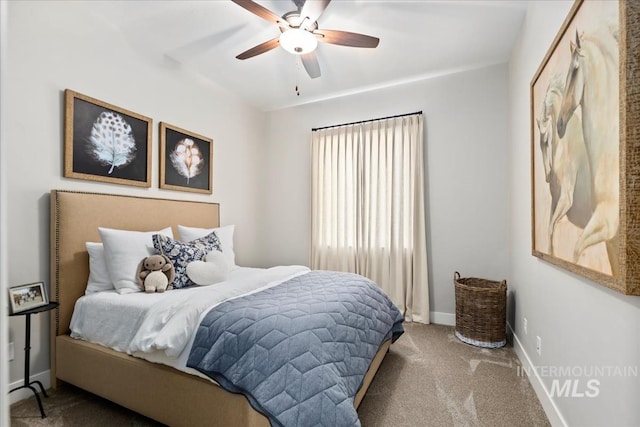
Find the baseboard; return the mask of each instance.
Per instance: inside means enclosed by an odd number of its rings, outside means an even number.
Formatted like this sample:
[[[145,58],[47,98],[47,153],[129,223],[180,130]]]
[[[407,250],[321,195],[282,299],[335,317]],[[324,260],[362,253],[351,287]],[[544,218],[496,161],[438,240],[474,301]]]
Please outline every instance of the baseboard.
[[[9,405],[28,398],[33,397],[33,393],[29,388],[24,388],[15,391],[9,394]],[[46,370],[46,371],[30,376],[30,381],[40,381],[45,389],[45,390],[49,389],[51,385],[50,378],[50,370]],[[24,380],[22,379],[13,383],[9,384],[9,391],[24,384]],[[36,385],[35,387],[38,392],[40,392],[40,388]]]
[[[568,425],[543,382],[536,369],[510,324],[506,323],[509,331],[513,337],[513,348],[523,367],[522,372],[526,373],[533,388],[552,426],[556,427],[567,427]],[[533,376],[528,374],[533,373]]]
[[[455,314],[450,313],[436,312],[430,312],[430,322],[436,324],[451,326],[455,326]]]

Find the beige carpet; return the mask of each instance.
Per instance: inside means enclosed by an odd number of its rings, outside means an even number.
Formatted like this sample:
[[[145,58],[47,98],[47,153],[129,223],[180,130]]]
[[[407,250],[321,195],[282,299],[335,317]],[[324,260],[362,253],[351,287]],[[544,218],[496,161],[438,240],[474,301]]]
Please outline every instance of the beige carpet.
[[[549,426],[547,418],[527,378],[516,375],[519,363],[511,347],[492,350],[478,348],[463,343],[453,336],[453,327],[431,325],[405,324],[406,332],[391,348],[358,411],[363,426],[392,426],[396,427],[431,426],[506,426]],[[11,407],[11,426],[159,426],[155,422],[95,396],[70,386],[65,386],[51,393],[49,398],[42,399],[48,417],[42,420],[34,398],[17,403]]]
[[[465,344],[456,338],[452,327],[433,325],[405,324],[406,332],[391,348],[358,411],[363,426],[481,426],[504,427],[546,426],[550,425],[528,379],[517,375],[519,362],[511,346],[498,349],[484,349]]]

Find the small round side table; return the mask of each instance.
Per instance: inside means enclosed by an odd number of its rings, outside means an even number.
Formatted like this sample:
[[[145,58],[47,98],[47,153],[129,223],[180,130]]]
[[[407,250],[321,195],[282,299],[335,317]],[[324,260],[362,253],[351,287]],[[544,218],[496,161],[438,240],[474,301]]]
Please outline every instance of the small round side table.
[[[48,397],[44,388],[40,381],[30,381],[30,338],[31,316],[33,314],[49,311],[58,307],[60,303],[53,301],[45,305],[20,312],[10,314],[10,316],[19,316],[23,315],[26,317],[25,338],[25,355],[24,378],[24,384],[9,391],[10,393],[23,388],[28,388],[34,393],[39,407],[42,418],[46,418],[46,416],[40,398],[36,389],[32,385],[37,383],[44,397]]]

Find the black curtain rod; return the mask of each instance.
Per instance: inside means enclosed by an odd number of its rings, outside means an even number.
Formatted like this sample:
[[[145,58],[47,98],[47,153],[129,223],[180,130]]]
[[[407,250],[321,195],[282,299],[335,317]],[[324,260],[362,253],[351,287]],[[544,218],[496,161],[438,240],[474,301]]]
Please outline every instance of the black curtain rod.
[[[317,131],[337,127],[352,125],[358,124],[375,121],[384,120],[402,117],[413,115],[422,114],[422,110],[417,112],[409,113],[391,116],[380,118],[365,120],[354,122],[335,125],[328,126],[317,128],[312,128],[312,131]]]

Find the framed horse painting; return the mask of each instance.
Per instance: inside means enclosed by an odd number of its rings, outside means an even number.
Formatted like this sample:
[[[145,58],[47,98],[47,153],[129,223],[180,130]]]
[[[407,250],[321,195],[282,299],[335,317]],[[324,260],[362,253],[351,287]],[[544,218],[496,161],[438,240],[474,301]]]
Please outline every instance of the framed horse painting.
[[[547,261],[625,294],[640,295],[640,131],[640,62],[637,57],[640,41],[640,1],[589,1],[577,0],[542,62],[531,82],[532,229],[532,254]]]

